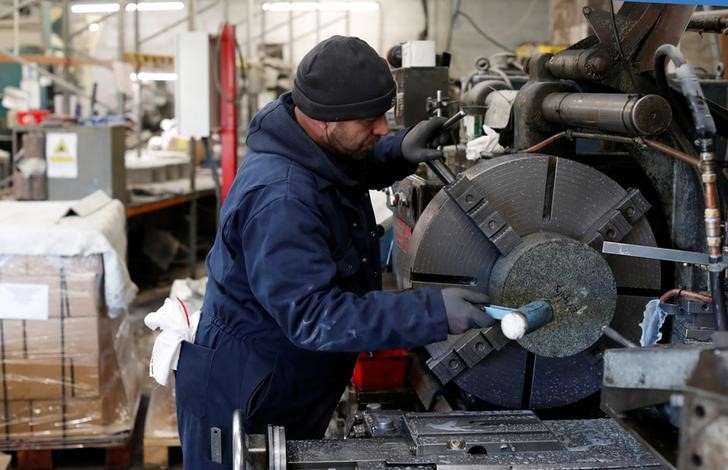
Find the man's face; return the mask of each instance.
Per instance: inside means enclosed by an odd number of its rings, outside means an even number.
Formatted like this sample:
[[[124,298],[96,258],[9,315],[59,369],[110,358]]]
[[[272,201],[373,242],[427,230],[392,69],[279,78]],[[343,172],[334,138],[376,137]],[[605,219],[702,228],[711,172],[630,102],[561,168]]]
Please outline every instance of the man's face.
[[[386,119],[384,115],[375,118],[334,122],[327,122],[325,132],[326,145],[328,150],[338,155],[350,158],[354,160],[363,160],[366,156],[368,151],[374,146],[381,136],[387,135],[388,127]]]

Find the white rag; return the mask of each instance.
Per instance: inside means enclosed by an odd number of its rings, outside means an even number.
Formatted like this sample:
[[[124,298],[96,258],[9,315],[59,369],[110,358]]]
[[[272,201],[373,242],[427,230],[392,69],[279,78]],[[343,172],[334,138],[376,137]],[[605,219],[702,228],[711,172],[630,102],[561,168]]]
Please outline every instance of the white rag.
[[[503,152],[504,148],[499,143],[499,134],[493,129],[483,124],[482,128],[485,134],[482,136],[474,139],[467,142],[466,147],[466,160],[477,160],[482,157],[481,153],[491,154],[496,153]]]
[[[182,342],[186,341],[193,344],[200,318],[200,311],[188,315],[185,304],[179,299],[174,300],[167,298],[160,309],[146,315],[144,321],[147,327],[153,330],[160,329],[161,331],[155,340],[149,367],[149,375],[155,379],[162,387],[167,385],[169,376],[172,370],[176,370]]]

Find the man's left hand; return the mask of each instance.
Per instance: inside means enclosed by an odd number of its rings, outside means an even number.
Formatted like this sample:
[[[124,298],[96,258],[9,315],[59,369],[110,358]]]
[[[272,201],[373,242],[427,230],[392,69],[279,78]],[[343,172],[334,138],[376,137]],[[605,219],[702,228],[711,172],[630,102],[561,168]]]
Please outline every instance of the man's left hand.
[[[432,148],[440,144],[441,131],[442,125],[448,120],[443,117],[433,117],[429,119],[418,123],[409,130],[402,141],[401,148],[401,152],[405,160],[411,163],[420,163],[435,160],[444,156],[442,151]]]

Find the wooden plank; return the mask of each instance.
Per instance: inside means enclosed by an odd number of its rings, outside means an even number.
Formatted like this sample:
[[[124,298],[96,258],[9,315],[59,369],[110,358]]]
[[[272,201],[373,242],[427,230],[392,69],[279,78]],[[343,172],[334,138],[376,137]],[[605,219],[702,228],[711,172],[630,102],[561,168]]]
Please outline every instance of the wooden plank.
[[[12,457],[11,455],[0,452],[0,470],[6,470],[10,468]]]
[[[52,457],[52,451],[48,449],[44,449],[40,450],[17,450],[17,469],[21,470],[49,470],[53,468]]]
[[[133,439],[130,438],[124,445],[116,447],[111,447],[107,448],[105,457],[107,470],[125,470],[130,468],[132,463],[133,445]]]
[[[154,446],[145,444],[143,452],[143,463],[145,468],[150,467],[169,467],[169,446]]]
[[[172,393],[175,384],[171,383],[168,387],[157,387],[152,390],[145,421],[143,445],[143,461],[145,467],[167,467],[169,463],[169,448],[181,446],[178,433],[175,402]]]
[[[126,209],[127,217],[132,217],[147,213],[154,212],[169,207],[185,203],[191,200],[189,195],[183,195],[165,199],[163,199],[136,206],[131,206]]]

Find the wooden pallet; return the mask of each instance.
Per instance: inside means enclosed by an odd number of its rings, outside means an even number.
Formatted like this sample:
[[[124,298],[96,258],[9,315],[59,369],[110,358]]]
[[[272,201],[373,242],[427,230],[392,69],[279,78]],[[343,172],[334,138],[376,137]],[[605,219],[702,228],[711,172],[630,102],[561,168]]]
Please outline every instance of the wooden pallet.
[[[83,447],[83,449],[103,449],[105,456],[105,469],[126,470],[132,466],[132,462],[134,442],[133,436],[129,435],[123,442],[111,445],[99,445],[93,444]],[[16,468],[19,470],[49,470],[54,468],[53,461],[53,453],[67,450],[69,449],[22,449],[16,451]]]
[[[152,390],[145,421],[143,445],[143,461],[145,467],[169,467],[169,450],[173,448],[179,448],[181,444],[179,439],[176,412],[175,400],[172,394],[173,384],[166,387],[158,387]]]
[[[4,441],[2,447],[5,452],[14,453],[16,457],[16,470],[49,470],[54,468],[53,461],[53,452],[75,451],[82,452],[86,449],[102,450],[105,457],[105,468],[113,470],[128,470],[132,465],[134,447],[136,442],[141,421],[139,414],[140,400],[137,400],[134,410],[134,428],[129,431],[107,436],[83,437],[79,436],[65,439],[60,441],[46,441],[22,442]]]

